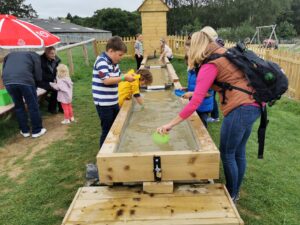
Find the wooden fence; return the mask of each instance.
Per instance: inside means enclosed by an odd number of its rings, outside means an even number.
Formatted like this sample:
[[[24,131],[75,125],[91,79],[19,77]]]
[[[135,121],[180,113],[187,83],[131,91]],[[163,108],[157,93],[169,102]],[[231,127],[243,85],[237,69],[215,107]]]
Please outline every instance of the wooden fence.
[[[289,88],[287,92],[288,96],[295,99],[300,100],[300,54],[292,52],[285,50],[272,50],[264,48],[258,45],[249,45],[248,48],[264,59],[272,61],[279,64],[286,74],[289,80]],[[183,57],[185,53],[184,45],[186,37],[182,36],[168,36],[168,41],[169,45],[173,51],[173,54],[178,57]],[[232,47],[236,44],[232,42],[225,42],[225,47],[228,48]]]
[[[122,39],[125,44],[126,44],[127,48],[127,53],[123,56],[126,57],[134,57],[135,52],[134,49],[135,37],[123,37]],[[107,42],[106,40],[96,40],[94,43],[95,54],[96,53],[98,55],[106,50],[106,46]]]

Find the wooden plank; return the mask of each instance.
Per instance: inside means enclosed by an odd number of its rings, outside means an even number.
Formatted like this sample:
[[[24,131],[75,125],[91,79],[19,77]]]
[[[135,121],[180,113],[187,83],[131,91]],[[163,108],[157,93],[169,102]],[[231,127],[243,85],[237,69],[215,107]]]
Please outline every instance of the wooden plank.
[[[126,121],[127,121],[131,112],[132,108],[132,100],[125,100],[123,104],[121,109],[110,130],[99,152],[99,154],[107,154],[115,152],[119,144],[120,140],[120,136],[123,131],[125,128]]]
[[[130,198],[139,198],[144,192],[140,186],[135,186],[131,187],[127,186],[116,186],[102,189],[99,191],[99,187],[92,187],[86,188],[80,192],[80,199],[84,194],[84,199],[89,200],[95,200],[108,199],[115,198],[113,199],[129,197]],[[205,184],[207,185],[202,184],[180,185],[175,184],[173,193],[149,195],[149,196],[166,197],[171,198],[175,196],[194,196],[195,191],[198,195],[215,196],[220,196],[224,195],[223,184]]]
[[[99,171],[100,181],[101,183],[112,182],[127,182],[150,181],[154,181],[153,168],[153,156],[161,156],[162,177],[162,181],[192,180],[209,179],[219,179],[219,151],[209,151],[183,151],[161,152],[137,153],[122,153],[102,154],[101,150],[97,156],[97,164]]]
[[[175,82],[179,81],[179,77],[177,75],[175,70],[173,66],[169,61],[167,58],[165,59],[166,63],[168,72],[173,82]]]
[[[147,193],[161,194],[164,193],[173,193],[173,190],[174,186],[173,182],[143,182],[143,191]]]
[[[181,186],[171,194],[150,194],[142,192],[141,188],[136,187],[131,190],[126,187],[109,188],[107,187],[89,187],[81,188],[75,197],[63,221],[63,225],[70,224],[96,224],[100,225],[107,224],[123,224],[142,225],[159,224],[163,225],[170,224],[182,225],[195,224],[208,224],[212,225],[215,224],[232,225],[243,224],[236,210],[234,205],[232,205],[223,185],[214,184],[212,185],[200,185],[202,186],[187,185]],[[206,193],[206,189],[211,191]]]

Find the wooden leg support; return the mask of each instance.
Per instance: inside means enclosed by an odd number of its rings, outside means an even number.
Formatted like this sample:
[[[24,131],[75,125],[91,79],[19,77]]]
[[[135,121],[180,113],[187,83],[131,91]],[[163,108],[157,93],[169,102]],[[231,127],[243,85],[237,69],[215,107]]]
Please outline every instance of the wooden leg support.
[[[159,194],[173,193],[174,186],[173,182],[143,182],[143,191],[148,193]]]

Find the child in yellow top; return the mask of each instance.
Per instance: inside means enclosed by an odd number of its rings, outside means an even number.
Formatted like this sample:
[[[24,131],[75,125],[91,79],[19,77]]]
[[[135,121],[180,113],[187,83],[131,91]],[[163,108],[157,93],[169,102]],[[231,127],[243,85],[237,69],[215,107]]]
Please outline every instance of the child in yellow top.
[[[136,81],[131,82],[125,81],[120,82],[118,86],[119,100],[119,106],[121,107],[123,104],[125,100],[131,99],[133,95],[134,96],[137,102],[142,106],[143,106],[143,99],[140,94],[140,86],[146,86],[152,83],[153,79],[152,75],[150,71],[146,69],[139,69],[134,76],[135,80]],[[134,70],[127,72],[134,74]]]

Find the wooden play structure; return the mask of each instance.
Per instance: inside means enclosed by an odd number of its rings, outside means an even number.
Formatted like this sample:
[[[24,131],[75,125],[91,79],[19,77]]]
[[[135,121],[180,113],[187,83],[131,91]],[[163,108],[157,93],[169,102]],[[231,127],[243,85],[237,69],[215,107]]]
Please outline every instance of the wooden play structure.
[[[137,10],[141,13],[142,25],[142,32],[144,39],[145,55],[153,55],[155,50],[159,55],[160,45],[159,39],[167,37],[167,13],[169,10],[168,6],[160,0],[145,0],[142,4]]]
[[[62,225],[119,225],[123,224],[134,225],[214,225],[233,225],[244,224],[237,211],[231,198],[223,184],[214,184],[213,179],[219,179],[220,153],[196,113],[195,113],[170,134],[172,143],[158,145],[148,140],[158,124],[167,119],[163,115],[168,114],[172,119],[188,101],[174,96],[173,89],[152,90],[151,85],[144,94],[146,108],[143,112],[132,100],[125,101],[104,143],[97,156],[97,163],[101,187],[84,187],[79,189],[63,221]],[[156,87],[166,87],[165,82],[171,82],[174,88],[180,88],[181,84],[171,63],[165,58],[164,64],[158,64],[157,60],[148,60],[146,56],[142,63],[142,67],[149,68],[153,75]],[[153,5],[163,4],[160,0],[146,0],[139,9],[146,10],[147,6],[154,11]],[[138,123],[142,119],[143,123]]]

